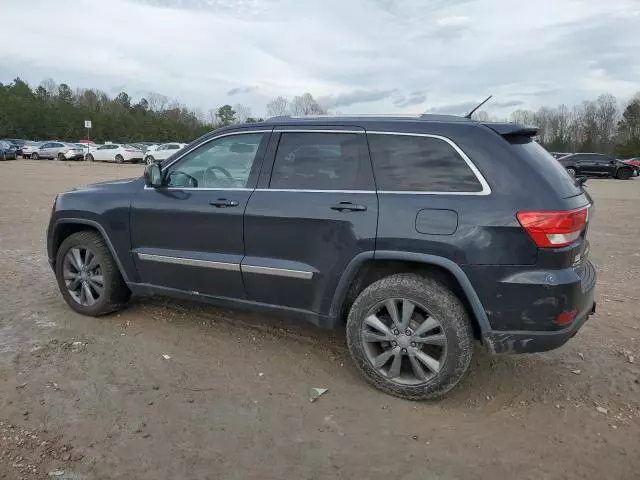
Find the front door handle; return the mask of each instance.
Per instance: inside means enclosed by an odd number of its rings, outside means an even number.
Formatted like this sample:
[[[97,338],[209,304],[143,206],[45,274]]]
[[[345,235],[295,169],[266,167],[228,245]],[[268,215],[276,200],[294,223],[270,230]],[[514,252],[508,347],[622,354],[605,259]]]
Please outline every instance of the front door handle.
[[[347,211],[366,211],[367,209],[366,205],[354,204],[350,202],[341,202],[336,205],[329,207],[333,210],[336,210],[340,212]]]
[[[222,198],[209,202],[211,203],[209,204],[218,208],[235,207],[239,205],[239,202],[234,200],[229,200]]]

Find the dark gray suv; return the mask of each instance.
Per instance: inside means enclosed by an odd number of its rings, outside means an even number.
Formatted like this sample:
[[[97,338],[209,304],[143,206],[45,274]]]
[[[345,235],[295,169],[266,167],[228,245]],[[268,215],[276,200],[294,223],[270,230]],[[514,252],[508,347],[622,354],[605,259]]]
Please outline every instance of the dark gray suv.
[[[222,128],[203,136],[163,163],[148,165],[142,178],[97,184],[57,195],[48,229],[48,255],[62,294],[72,309],[85,315],[100,316],[124,307],[130,295],[165,295],[263,311],[284,312],[326,328],[345,328],[352,359],[369,382],[388,393],[410,399],[434,398],[448,392],[467,371],[476,339],[491,353],[539,352],[559,347],[572,337],[594,310],[595,271],[588,259],[587,228],[593,209],[591,198],[534,139],[536,128],[504,123],[485,123],[449,116],[388,118],[385,117],[276,118],[266,122]]]

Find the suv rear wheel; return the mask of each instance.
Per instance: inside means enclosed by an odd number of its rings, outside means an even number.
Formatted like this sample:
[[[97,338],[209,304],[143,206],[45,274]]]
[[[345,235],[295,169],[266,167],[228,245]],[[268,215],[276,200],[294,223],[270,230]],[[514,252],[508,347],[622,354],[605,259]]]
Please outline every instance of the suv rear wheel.
[[[361,292],[351,308],[347,322],[347,341],[352,358],[369,383],[381,390],[396,396],[411,400],[433,399],[444,395],[458,383],[468,368],[473,353],[472,331],[469,317],[459,298],[447,288],[436,280],[414,274],[397,274],[376,281]]]
[[[88,231],[82,231],[71,235],[63,241],[56,255],[56,278],[61,292],[65,300],[72,309],[81,314],[92,316],[99,316],[107,314],[122,308],[129,299],[130,292],[123,280],[112,256],[99,233]]]

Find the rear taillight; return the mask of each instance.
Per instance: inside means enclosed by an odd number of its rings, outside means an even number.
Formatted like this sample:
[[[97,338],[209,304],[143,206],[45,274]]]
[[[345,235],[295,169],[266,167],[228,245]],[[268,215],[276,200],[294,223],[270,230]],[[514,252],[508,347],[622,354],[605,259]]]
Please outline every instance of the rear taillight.
[[[519,222],[538,247],[543,248],[554,248],[563,247],[569,245],[578,239],[585,227],[588,219],[588,206],[583,208],[567,211],[525,211],[517,213],[517,218]]]

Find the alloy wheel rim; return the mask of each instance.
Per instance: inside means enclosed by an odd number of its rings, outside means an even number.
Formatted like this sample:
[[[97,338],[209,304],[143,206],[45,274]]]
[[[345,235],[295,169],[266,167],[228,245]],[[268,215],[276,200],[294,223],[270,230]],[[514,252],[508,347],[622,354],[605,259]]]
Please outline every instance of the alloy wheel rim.
[[[427,383],[439,373],[444,365],[447,352],[447,338],[440,322],[430,314],[424,306],[405,298],[392,298],[379,303],[369,311],[362,325],[361,336],[365,354],[372,367],[387,380],[400,385],[418,385]]]
[[[101,266],[95,253],[88,248],[79,246],[71,248],[64,257],[63,264],[63,275],[66,288],[71,297],[79,304],[83,306],[92,306],[101,298],[104,293],[104,279]]]

